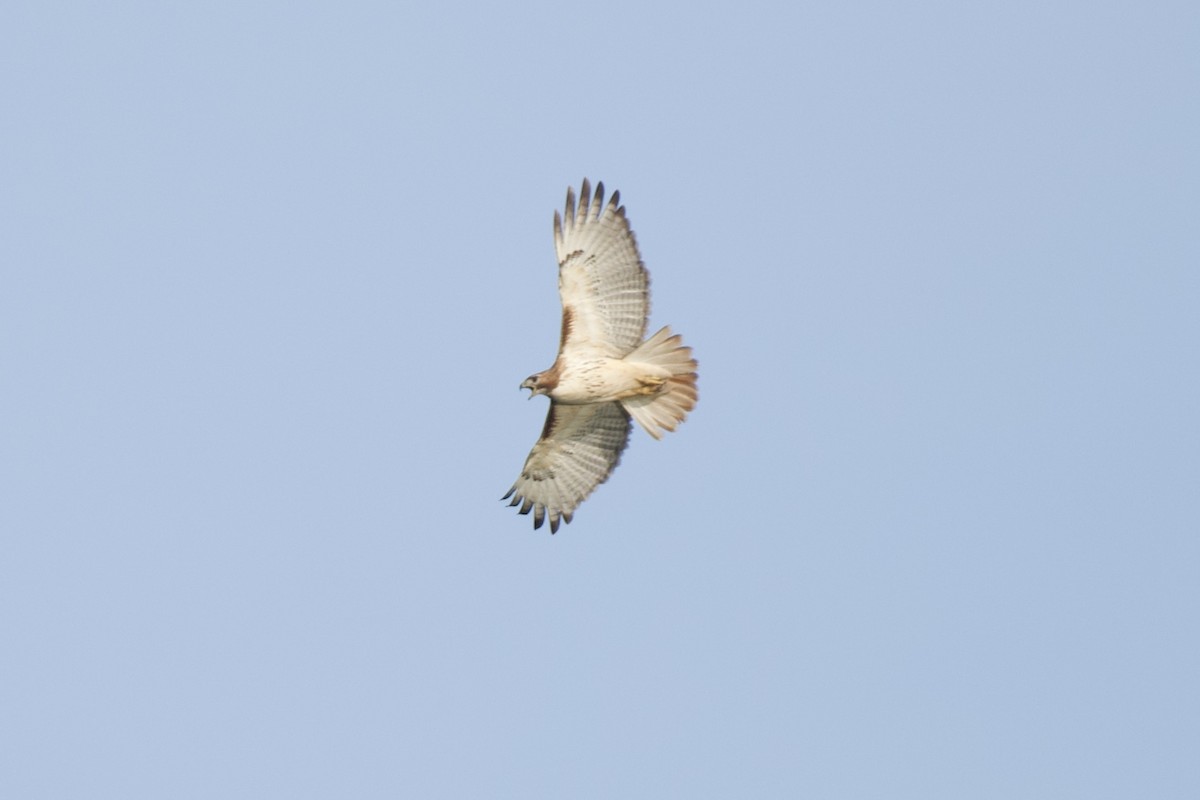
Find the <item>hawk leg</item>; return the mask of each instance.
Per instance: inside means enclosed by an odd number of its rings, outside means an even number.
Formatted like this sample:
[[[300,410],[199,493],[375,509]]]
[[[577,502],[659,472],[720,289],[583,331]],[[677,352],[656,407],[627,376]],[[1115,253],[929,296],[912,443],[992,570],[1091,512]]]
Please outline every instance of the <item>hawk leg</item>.
[[[639,386],[630,392],[628,396],[652,396],[658,394],[663,391],[666,387],[667,378],[655,376],[643,376],[638,378]]]

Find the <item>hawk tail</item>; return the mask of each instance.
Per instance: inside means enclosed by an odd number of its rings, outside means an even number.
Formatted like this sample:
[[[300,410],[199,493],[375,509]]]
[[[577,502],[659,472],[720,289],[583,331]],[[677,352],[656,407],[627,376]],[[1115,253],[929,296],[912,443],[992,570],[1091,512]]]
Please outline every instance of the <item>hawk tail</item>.
[[[683,345],[680,335],[671,335],[669,327],[663,327],[626,357],[624,361],[648,364],[669,371],[669,376],[658,390],[652,393],[624,398],[620,401],[627,412],[654,438],[661,439],[663,431],[674,431],[696,404],[698,398],[697,381],[697,362],[692,356],[691,348]]]

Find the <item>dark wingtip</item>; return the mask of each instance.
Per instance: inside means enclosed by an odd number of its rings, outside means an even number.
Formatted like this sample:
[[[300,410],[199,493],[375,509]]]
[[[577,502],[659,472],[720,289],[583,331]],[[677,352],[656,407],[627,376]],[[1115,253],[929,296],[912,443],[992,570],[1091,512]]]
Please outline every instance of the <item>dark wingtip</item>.
[[[573,228],[576,216],[575,211],[575,199],[573,187],[568,186],[567,192],[565,208],[563,217],[565,225],[568,229]]]
[[[515,486],[511,488],[506,494],[500,498],[501,501],[505,500],[512,496],[515,491]]]

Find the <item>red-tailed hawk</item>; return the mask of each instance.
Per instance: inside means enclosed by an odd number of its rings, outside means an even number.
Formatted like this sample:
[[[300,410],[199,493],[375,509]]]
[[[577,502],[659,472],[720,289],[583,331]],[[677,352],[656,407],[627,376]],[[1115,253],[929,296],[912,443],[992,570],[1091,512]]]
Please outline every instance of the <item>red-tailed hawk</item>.
[[[563,318],[559,352],[551,368],[527,378],[520,387],[549,396],[551,403],[542,434],[528,456],[519,478],[503,499],[513,498],[509,506],[520,506],[521,515],[533,511],[535,530],[549,517],[551,532],[556,533],[561,521],[570,522],[577,506],[611,474],[628,442],[633,417],[655,440],[675,428],[697,404],[697,364],[688,348],[666,326],[644,341],[649,307],[648,277],[617,191],[605,206],[603,184],[598,182],[594,198],[584,178],[578,208],[572,187],[567,190],[565,217],[553,216]]]

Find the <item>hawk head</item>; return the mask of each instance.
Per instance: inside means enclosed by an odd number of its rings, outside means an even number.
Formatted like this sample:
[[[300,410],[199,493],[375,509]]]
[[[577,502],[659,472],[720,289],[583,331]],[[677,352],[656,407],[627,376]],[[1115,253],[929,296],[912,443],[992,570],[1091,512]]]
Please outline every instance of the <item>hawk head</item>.
[[[547,394],[549,390],[554,387],[543,382],[542,378],[545,373],[538,373],[529,377],[521,384],[519,388],[532,390],[529,399],[540,394]]]

